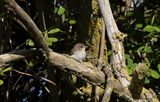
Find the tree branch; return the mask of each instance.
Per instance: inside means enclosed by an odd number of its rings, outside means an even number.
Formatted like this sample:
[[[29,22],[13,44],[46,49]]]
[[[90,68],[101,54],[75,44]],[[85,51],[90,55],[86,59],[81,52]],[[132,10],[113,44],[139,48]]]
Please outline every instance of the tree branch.
[[[133,98],[138,99],[139,99],[142,92],[143,87],[145,79],[145,78],[147,74],[148,69],[146,65],[142,63],[139,63],[136,67],[135,71],[133,72],[132,77],[131,83],[129,87],[131,93],[133,97]]]
[[[103,70],[105,74],[107,77],[107,82],[105,90],[104,95],[101,102],[109,102],[110,100],[111,95],[113,90],[113,84],[114,80],[113,82],[114,78],[114,75],[113,77],[112,71],[109,66],[107,66],[103,68]]]
[[[44,39],[42,35],[42,33],[38,28],[34,22],[26,12],[13,0],[3,0],[7,5],[8,6],[8,10],[10,10],[19,20],[26,28],[30,35],[30,36],[35,44],[38,48],[42,48],[45,52],[48,57],[49,55],[49,49],[47,44]]]
[[[60,54],[53,52],[51,52],[50,58],[49,58],[52,64],[57,66],[62,70],[69,70],[76,73],[79,76],[83,78],[83,77],[86,78],[90,81],[96,84],[100,85],[100,84],[105,82],[105,77],[104,73],[100,70],[94,67],[90,66],[86,66],[85,64],[81,63],[80,63],[69,57],[64,56]]]
[[[50,56],[49,59],[52,65],[58,66],[59,69],[67,71],[70,71],[76,74],[80,77],[84,79],[84,78],[90,81],[94,84],[98,84],[99,85],[105,82],[105,77],[104,73],[100,70],[92,66],[86,66],[85,64],[81,63],[78,62],[68,56],[66,56],[59,54],[55,52],[50,52]],[[24,50],[14,51],[4,54],[0,55],[0,63],[5,63],[13,61],[16,61],[22,59],[28,58],[32,58],[39,54],[40,54],[39,50],[31,49],[33,50]]]
[[[13,61],[15,61],[27,58],[33,58],[40,53],[38,52],[40,51],[33,49],[29,50],[21,50],[17,51],[17,50],[7,53],[3,54],[0,55],[0,64],[3,63],[7,63]]]
[[[51,63],[51,65],[54,65],[61,70],[68,71],[72,72],[83,79],[91,82],[92,84],[97,85],[101,85],[105,83],[105,75],[106,73],[108,77],[107,81],[107,85],[105,94],[106,98],[104,96],[104,100],[109,100],[109,97],[112,91],[112,86],[113,88],[113,92],[117,94],[122,98],[126,100],[133,100],[130,95],[131,94],[128,94],[122,86],[119,81],[114,79],[114,82],[112,83],[113,80],[110,80],[113,78],[110,71],[109,72],[105,72],[105,74],[100,70],[99,69],[92,66],[87,66],[86,64],[77,62],[77,61],[73,59],[68,56],[65,56],[61,54],[59,54],[55,52],[50,52],[50,56],[49,59]],[[33,58],[40,53],[39,50],[32,49],[30,50],[25,50],[13,51],[5,54],[1,54],[0,57],[0,64],[6,63],[8,62],[20,60],[22,59]],[[149,91],[148,92],[145,88],[146,91],[142,93],[145,95],[145,93],[149,94],[153,94]],[[154,100],[158,100],[157,99],[156,93],[153,97]],[[109,90],[109,94],[108,92],[107,90]],[[147,95],[146,99],[148,97]],[[108,70],[108,67],[107,68]]]
[[[109,0],[98,0],[98,1],[102,15],[104,19],[107,31],[108,37],[112,46],[112,59],[111,63],[115,72],[115,73],[117,76],[119,80],[123,86],[123,87],[127,87],[129,84],[127,77],[129,75],[125,74],[124,69],[126,66],[125,61],[124,50],[122,41],[124,37],[124,34],[119,31],[115,21],[110,7]]]

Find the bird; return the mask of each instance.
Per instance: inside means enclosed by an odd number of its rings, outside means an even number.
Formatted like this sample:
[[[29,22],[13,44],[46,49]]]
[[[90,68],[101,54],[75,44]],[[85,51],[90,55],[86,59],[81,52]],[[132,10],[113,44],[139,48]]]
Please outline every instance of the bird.
[[[85,45],[81,43],[78,43],[71,49],[70,54],[72,58],[79,62],[82,62],[86,57],[86,51],[85,51],[87,47],[86,45],[85,47]]]

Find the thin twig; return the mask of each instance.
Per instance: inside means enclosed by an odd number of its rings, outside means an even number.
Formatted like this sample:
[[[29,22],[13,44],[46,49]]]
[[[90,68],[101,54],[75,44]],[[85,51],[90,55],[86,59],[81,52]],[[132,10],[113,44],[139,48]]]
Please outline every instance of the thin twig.
[[[20,26],[24,28],[24,31],[25,29],[28,33],[28,31],[26,27],[20,20],[15,17],[13,17],[13,20],[17,22]]]
[[[13,89],[14,90],[19,81],[22,77],[24,75],[21,75],[17,80],[13,86],[12,90]],[[29,68],[29,67],[24,71],[27,72]]]
[[[44,13],[44,11],[40,12],[42,13],[42,19],[44,32],[44,36],[43,34],[45,40],[47,41],[48,37],[46,25]]]
[[[43,80],[47,82],[52,84],[52,85],[56,86],[56,84],[52,81],[43,77],[37,76],[35,77],[38,77]],[[28,76],[34,76],[34,75],[27,73],[19,71],[15,69],[12,70],[20,74]]]
[[[29,40],[26,40],[26,41],[16,47],[15,50],[20,49],[20,47],[24,46]]]
[[[46,24],[44,15],[44,11],[42,11],[42,17],[43,27],[46,32]]]
[[[41,79],[52,84],[53,85],[57,85],[52,81],[43,77],[40,77]]]

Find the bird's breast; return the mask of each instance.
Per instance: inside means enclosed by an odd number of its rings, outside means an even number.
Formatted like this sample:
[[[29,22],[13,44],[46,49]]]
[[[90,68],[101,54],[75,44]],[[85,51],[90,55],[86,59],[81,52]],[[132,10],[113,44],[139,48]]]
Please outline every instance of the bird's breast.
[[[86,55],[85,51],[78,51],[74,52],[74,54],[72,56],[74,59],[81,62],[84,58],[85,60]]]

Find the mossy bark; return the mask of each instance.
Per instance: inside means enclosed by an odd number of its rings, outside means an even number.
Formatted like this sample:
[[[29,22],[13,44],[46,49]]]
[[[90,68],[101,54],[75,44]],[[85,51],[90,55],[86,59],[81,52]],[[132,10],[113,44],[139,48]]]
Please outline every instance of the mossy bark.
[[[95,0],[90,1],[82,0],[76,0],[73,7],[74,7],[74,11],[77,17],[77,22],[76,26],[77,34],[77,42],[79,42],[86,43],[88,47],[87,56],[87,58],[92,64],[97,65],[98,59],[99,50],[100,46],[100,40],[103,26],[102,28],[102,25],[103,19],[100,13],[99,7],[97,1]],[[105,57],[107,53],[106,52],[106,45],[105,48],[105,53],[103,58],[104,63],[107,63],[108,61],[107,57]]]

